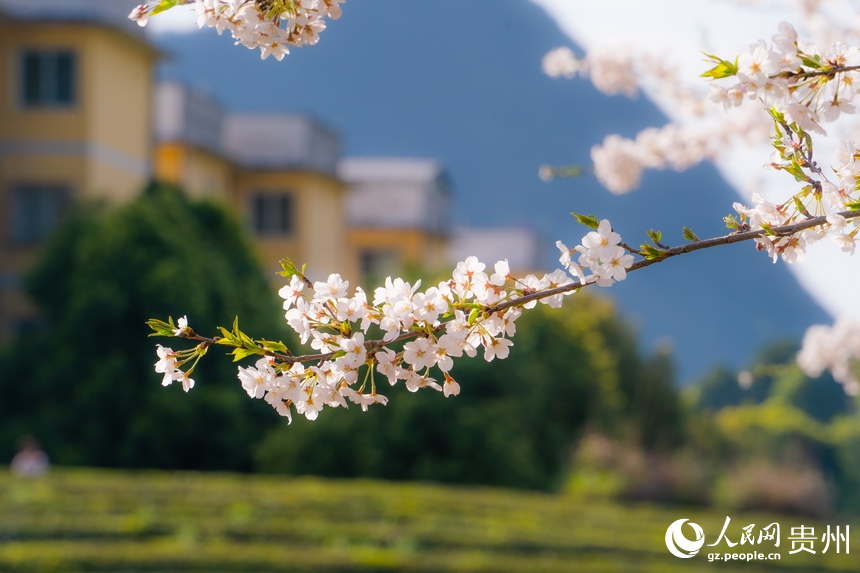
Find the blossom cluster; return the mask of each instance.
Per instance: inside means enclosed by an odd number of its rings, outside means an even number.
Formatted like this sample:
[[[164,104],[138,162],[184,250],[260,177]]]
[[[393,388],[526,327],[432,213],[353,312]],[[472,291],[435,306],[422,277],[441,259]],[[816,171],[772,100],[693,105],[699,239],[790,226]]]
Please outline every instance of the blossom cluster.
[[[700,94],[681,85],[675,69],[662,58],[645,54],[634,56],[634,51],[618,45],[596,47],[580,59],[567,47],[556,48],[545,55],[542,64],[543,70],[549,77],[570,79],[577,75],[587,76],[598,90],[607,95],[621,94],[631,97],[636,95],[640,84],[646,83],[665,99],[672,102],[675,109],[685,110],[692,121],[683,126],[673,123],[658,128],[648,127],[632,139],[613,134],[606,137],[602,143],[593,147],[590,153],[595,176],[612,194],[626,194],[638,187],[645,169],[663,169],[684,170],[704,160],[716,158],[730,140],[745,131],[750,136],[767,137],[767,130],[750,130],[757,123],[745,114],[736,114],[730,118],[707,117],[708,109],[703,106]],[[551,176],[554,170],[544,170]]]
[[[833,33],[817,33],[824,49],[800,39],[792,26],[783,22],[769,43],[760,39],[734,61],[708,56],[714,66],[703,75],[712,79],[710,102],[733,113],[716,115],[702,105],[702,97],[680,87],[665,61],[645,54],[633,58],[628,51],[598,49],[579,59],[567,48],[554,49],[543,58],[543,71],[552,77],[588,76],[602,93],[635,95],[637,84],[652,87],[686,117],[685,124],[645,129],[632,139],[612,134],[590,152],[596,178],[614,194],[628,193],[639,185],[644,169],[685,169],[703,160],[716,158],[740,138],[757,141],[771,135],[774,152],[766,167],[790,173],[803,188],[782,203],[770,201],[759,193],[752,193],[752,206],[734,202],[735,214],[724,220],[734,232],[759,232],[756,245],[776,262],[780,257],[787,262],[803,261],[809,246],[829,236],[845,254],[855,253],[859,223],[855,214],[860,205],[860,153],[852,140],[844,140],[830,169],[822,169],[813,154],[812,134],[825,134],[823,125],[854,113],[860,75],[860,49],[833,40]],[[852,325],[839,321],[833,328],[812,327],[798,361],[814,376],[829,368],[850,394],[858,391],[857,379],[850,374],[850,357],[860,355]],[[765,105],[773,120],[773,128],[755,116],[758,106],[743,106],[747,101]],[[566,170],[543,168],[547,179]],[[826,25],[818,32],[834,32],[834,25]],[[788,233],[778,231],[789,226],[797,230]],[[856,34],[847,36],[860,42]]]
[[[766,232],[756,241],[759,249],[767,252],[775,261],[780,257],[789,262],[803,260],[807,246],[830,234],[844,252],[853,253],[856,246],[857,222],[848,222],[839,214],[856,208],[859,167],[855,163],[857,150],[852,141],[844,141],[831,176],[819,167],[813,157],[810,133],[824,133],[821,123],[834,121],[842,114],[853,113],[860,73],[860,50],[837,42],[822,51],[811,43],[799,40],[796,31],[783,21],[770,44],[760,40],[733,62],[709,55],[715,66],[703,75],[713,79],[711,99],[728,110],[751,100],[761,102],[768,107],[775,124],[774,155],[767,166],[788,172],[805,185],[801,191],[782,204],[774,204],[758,194],[753,195],[753,207],[734,203],[741,220],[729,217],[726,223],[735,231],[749,230]],[[743,124],[765,125],[742,114],[720,119],[720,124],[696,121],[683,128],[675,124],[642,130],[633,140],[612,134],[591,152],[595,175],[612,193],[626,193],[638,185],[644,169],[685,169],[706,158],[713,158],[726,148],[733,134],[744,131]],[[633,93],[642,63],[647,61],[651,70],[660,67],[646,58],[638,63],[627,54],[603,49],[584,58],[576,58],[568,48],[559,48],[545,55],[543,68],[552,77],[572,77],[576,74],[588,74],[597,88],[606,93]],[[787,236],[775,237],[771,229],[826,215],[826,223]]]
[[[569,48],[565,47],[556,48],[545,55],[542,61],[543,72],[554,78],[564,77],[569,79],[577,75],[589,76],[595,87],[604,94],[610,95],[623,94],[631,98],[637,94],[638,78],[632,49],[620,44],[607,44],[599,47],[589,53],[587,58],[577,58]]]
[[[740,136],[757,141],[766,134],[767,123],[756,120],[752,112],[736,110],[730,117],[717,116],[703,104],[699,93],[682,87],[665,59],[646,54],[634,58],[631,51],[617,46],[599,47],[579,59],[567,48],[558,48],[548,53],[543,60],[543,69],[549,76],[570,78],[578,74],[587,75],[598,90],[609,95],[618,94],[635,95],[637,85],[647,84],[672,103],[674,108],[684,110],[688,120],[683,128],[673,123],[661,128],[649,128],[630,139],[612,135],[591,150],[596,178],[610,191],[617,194],[630,192],[638,186],[644,169],[667,169],[682,170],[704,160],[715,158]],[[826,50],[798,39],[795,29],[783,22],[769,44],[761,40],[754,44],[734,62],[710,56],[716,66],[703,75],[716,80],[711,85],[711,100],[725,109],[737,108],[746,101],[759,102],[783,114],[789,124],[796,123],[802,130],[823,133],[822,124],[854,112],[854,100],[860,75],[860,50],[835,41]]]
[[[811,157],[810,141],[796,124],[792,127],[785,125],[783,117],[777,113],[776,156],[771,166],[788,171],[807,184],[802,191],[784,203],[776,204],[757,194],[753,194],[753,208],[736,202],[733,206],[740,219],[727,218],[727,222],[738,230],[763,230],[764,234],[756,239],[758,249],[766,252],[776,262],[779,257],[789,263],[804,260],[808,246],[828,236],[837,243],[842,251],[851,255],[855,252],[860,222],[857,218],[847,218],[842,214],[855,209],[860,199],[857,180],[860,173],[859,153],[852,141],[843,141],[838,163],[833,166],[833,174],[829,177],[817,167]],[[772,230],[814,217],[826,217],[824,224],[810,227],[789,235],[776,236]]]
[[[800,40],[794,28],[786,22],[782,22],[770,45],[761,39],[738,57],[736,65],[721,61],[724,68],[714,79],[734,77],[737,81],[727,87],[716,83],[712,84],[712,99],[727,109],[740,105],[745,100],[758,100],[784,114],[788,123],[795,123],[805,130],[825,134],[821,122],[833,122],[843,113],[854,113],[855,107],[851,102],[857,94],[857,83],[860,79],[860,49],[836,42],[823,51],[814,44]]]
[[[345,0],[168,0],[165,4],[164,0],[140,5],[133,10],[129,17],[143,27],[151,15],[178,4],[192,5],[197,14],[199,27],[214,27],[220,35],[225,30],[229,31],[236,42],[250,49],[260,49],[262,59],[272,56],[279,60],[289,53],[289,48],[316,44],[320,34],[325,28],[325,18],[338,19],[341,14],[340,4]]]
[[[163,374],[162,385],[167,386],[171,385],[174,381],[180,382],[184,391],[187,392],[194,387],[195,381],[189,377],[190,371],[182,371],[181,366],[191,360],[197,355],[194,350],[177,352],[170,348],[157,345],[157,354],[159,359],[155,366],[155,372]],[[187,317],[178,318],[178,326],[173,331],[174,336],[180,336],[185,332],[188,327]]]
[[[833,326],[817,325],[808,329],[804,337],[801,349],[797,356],[797,364],[806,374],[812,377],[820,376],[825,370],[829,370],[835,379],[843,385],[846,393],[853,396],[860,393],[860,336],[860,323],[844,318],[836,321]]]
[[[648,128],[640,132],[634,140],[614,134],[607,136],[601,144],[592,148],[590,155],[593,163],[595,176],[612,194],[624,194],[638,187],[645,169],[665,169],[670,168],[677,171],[685,170],[707,158],[715,157],[721,148],[722,140],[706,127],[699,125],[683,127],[673,123],[659,128]]]
[[[600,286],[609,287],[615,282],[625,280],[627,271],[633,264],[634,258],[621,244],[621,238],[619,234],[614,232],[609,221],[604,219],[598,225],[596,230],[588,233],[583,239],[581,244],[572,249],[568,249],[566,245],[558,240],[556,244],[561,252],[560,261],[571,274],[579,278],[581,284],[586,284],[594,282]],[[574,262],[572,257],[578,254],[578,264]],[[588,269],[590,274],[586,276],[583,269]]]
[[[387,397],[379,393],[376,383],[377,374],[392,387],[401,381],[411,393],[427,387],[442,392],[446,397],[459,394],[461,388],[451,374],[455,358],[477,356],[480,351],[486,361],[508,358],[517,321],[524,309],[534,308],[538,302],[558,309],[565,297],[591,282],[604,287],[624,279],[635,258],[626,252],[608,220],[593,221],[594,227],[572,251],[559,241],[560,260],[569,273],[559,269],[540,278],[533,274],[515,279],[506,260],[497,261],[491,271],[473,255],[458,263],[450,278],[422,291],[420,285],[389,277],[371,296],[358,286],[350,296],[348,281],[333,273],[324,281],[312,282],[294,267],[287,265],[290,282],[279,290],[287,324],[296,332],[302,344],[308,344],[318,353],[301,357],[267,350],[234,328],[233,334],[223,329],[226,338],[206,340],[196,337],[183,316],[178,325],[158,323],[165,328],[154,328],[161,334],[204,340],[196,349],[177,352],[159,345],[156,371],[163,374],[165,386],[180,379],[186,392],[194,383],[180,367],[211,345],[226,343],[251,349],[247,354],[263,354],[252,367],[239,367],[238,378],[251,398],[262,398],[291,421],[293,410],[313,421],[324,407],[346,407],[349,401],[365,410],[372,404],[387,404]]]

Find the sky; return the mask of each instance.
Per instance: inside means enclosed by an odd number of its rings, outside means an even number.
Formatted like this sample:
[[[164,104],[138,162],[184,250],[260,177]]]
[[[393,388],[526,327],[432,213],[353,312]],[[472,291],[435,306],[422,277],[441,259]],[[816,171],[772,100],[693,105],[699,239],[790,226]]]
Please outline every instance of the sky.
[[[196,30],[194,15],[177,8],[152,19],[148,28],[157,46],[167,55],[159,69],[160,79],[177,80],[207,92],[228,110],[308,112],[340,132],[345,155],[427,157],[440,161],[449,174],[454,190],[455,224],[473,227],[509,226],[530,228],[539,234],[549,269],[558,267],[556,239],[575,245],[585,232],[568,215],[573,210],[608,217],[627,240],[641,242],[649,228],[661,229],[669,242],[680,243],[680,225],[690,225],[701,237],[725,233],[722,219],[738,196],[715,166],[707,163],[682,173],[662,172],[646,173],[641,190],[621,197],[607,193],[592,176],[542,183],[536,175],[540,164],[588,164],[590,147],[612,132],[632,137],[639,129],[665,124],[673,110],[664,102],[603,96],[584,80],[554,80],[540,73],[541,56],[556,46],[566,44],[578,52],[616,34],[652,46],[668,39],[679,42],[669,53],[690,54],[690,81],[700,83],[701,58],[695,46],[712,37],[702,26],[657,12],[671,5],[695,6],[696,0],[648,3],[648,13],[635,13],[637,3],[620,2],[584,3],[517,0],[496,0],[488,12],[486,0],[439,0],[433,4],[398,0],[346,1],[344,17],[328,26],[318,45],[293,51],[281,63],[232,44],[230,38]],[[717,362],[743,367],[759,347],[784,336],[798,339],[809,325],[831,319],[800,287],[783,262],[775,265],[748,244],[703,251],[683,261],[669,261],[598,293],[616,300],[626,321],[635,327],[647,350],[667,343],[675,352],[680,381],[689,381]],[[744,158],[745,169],[757,173],[767,149]],[[609,12],[607,5],[629,7],[622,17]],[[776,25],[766,25],[768,38]]]

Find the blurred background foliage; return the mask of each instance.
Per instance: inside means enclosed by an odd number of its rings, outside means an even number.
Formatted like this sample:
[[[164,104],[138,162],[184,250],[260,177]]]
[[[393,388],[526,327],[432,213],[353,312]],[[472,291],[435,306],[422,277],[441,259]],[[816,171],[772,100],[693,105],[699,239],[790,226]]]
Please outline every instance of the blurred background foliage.
[[[148,337],[147,318],[188,314],[201,332],[212,332],[217,324],[230,324],[237,313],[247,329],[273,339],[285,333],[276,299],[235,220],[215,205],[189,201],[176,189],[154,185],[132,202],[114,211],[99,205],[82,205],[65,221],[26,280],[26,289],[42,311],[42,323],[7,346],[0,356],[0,368],[4,373],[0,394],[0,449],[10,459],[17,436],[33,432],[56,463],[74,465],[249,470],[253,467],[248,446],[272,423],[265,406],[246,399],[237,391],[234,368],[227,358],[213,351],[193,375],[202,382],[187,396],[173,388],[162,389],[153,370],[156,340]]]
[[[393,403],[365,414],[358,408],[331,410],[311,424],[300,416],[289,426],[263,402],[250,400],[235,379],[235,365],[215,349],[195,370],[196,387],[185,396],[178,387],[162,388],[153,369],[155,339],[147,338],[146,319],[187,314],[196,330],[209,334],[238,314],[243,329],[256,336],[295,344],[281,319],[282,309],[236,220],[213,204],[189,201],[178,189],[153,184],[140,198],[118,209],[87,205],[69,217],[27,279],[27,290],[42,310],[42,323],[0,350],[0,455],[10,460],[17,437],[33,433],[57,464],[135,468],[164,468],[435,481],[569,492],[574,495],[773,510],[821,517],[860,508],[860,422],[856,403],[829,376],[810,380],[792,365],[797,342],[779,341],[762,351],[751,366],[746,384],[740,386],[738,373],[720,365],[682,392],[676,389],[670,351],[641,352],[634,332],[607,301],[584,292],[568,298],[562,310],[539,307],[522,316],[511,357],[503,362],[460,359],[454,372],[463,392],[452,400],[430,390],[411,395],[401,386],[385,391]]]

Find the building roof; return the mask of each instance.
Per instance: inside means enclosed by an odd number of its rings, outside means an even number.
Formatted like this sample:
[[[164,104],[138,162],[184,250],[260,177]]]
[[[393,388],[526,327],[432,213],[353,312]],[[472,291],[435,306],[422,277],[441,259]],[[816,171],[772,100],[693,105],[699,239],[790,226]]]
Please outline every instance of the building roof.
[[[399,229],[418,229],[437,235],[447,235],[450,230],[450,191],[447,179],[439,163],[429,159],[386,157],[368,158],[345,158],[338,165],[338,176],[349,186],[346,202],[347,223],[354,228]]]
[[[96,24],[116,29],[137,40],[148,44],[143,29],[127,17],[136,5],[140,4],[141,0],[0,0],[0,13],[14,20],[41,22],[63,22]]]
[[[433,159],[391,157],[353,157],[343,159],[338,165],[337,171],[340,178],[349,183],[370,181],[375,182],[426,183],[444,176],[444,172],[440,164]]]
[[[225,111],[206,93],[175,82],[161,82],[156,86],[154,98],[154,134],[157,141],[163,142],[174,141],[193,145],[226,158],[242,167],[256,169],[304,169],[335,175],[340,152],[338,135],[324,124],[307,115],[280,113],[236,113]]]
[[[536,272],[542,269],[540,243],[538,235],[534,230],[526,227],[498,227],[496,228],[463,228],[455,230],[449,247],[448,258],[452,263],[464,260],[467,256],[475,256],[490,268],[499,260],[507,259],[513,273]]]
[[[309,116],[280,113],[232,113],[225,116],[222,140],[225,152],[243,166],[261,169],[282,169],[286,168],[309,169],[334,175],[339,157],[339,138],[335,132]]]
[[[153,133],[157,141],[179,141],[192,144],[218,155],[224,155],[222,139],[224,113],[220,106],[210,97],[201,91],[193,89],[176,82],[161,82],[156,85],[153,96]]]

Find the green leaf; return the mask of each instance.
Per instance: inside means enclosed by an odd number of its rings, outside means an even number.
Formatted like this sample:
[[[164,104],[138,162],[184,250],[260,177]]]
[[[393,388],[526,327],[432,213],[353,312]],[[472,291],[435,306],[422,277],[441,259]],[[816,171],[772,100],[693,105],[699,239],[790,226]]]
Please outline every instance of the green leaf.
[[[233,332],[229,335],[231,339],[231,344],[235,345],[235,346],[251,350],[255,353],[260,353],[262,350],[250,337],[239,329],[238,324],[238,316],[235,316],[233,324]],[[222,332],[225,332],[222,328]]]
[[[683,230],[683,235],[684,239],[693,242],[697,242],[700,240],[696,234],[688,227],[684,225]]]
[[[640,251],[644,257],[648,260],[653,260],[658,259],[663,257],[665,253],[664,251],[646,243],[643,243],[640,247]]]
[[[234,357],[233,362],[239,361],[249,356],[260,354],[257,350],[252,349],[240,348],[235,348],[231,353]]]
[[[260,348],[248,335],[243,332],[239,332],[240,339],[242,342],[243,347],[250,348]]]
[[[179,5],[180,1],[178,0],[160,0],[162,1],[151,10],[150,15],[153,16]]]
[[[299,272],[294,263],[288,258],[284,258],[279,261],[283,270],[276,274],[287,277],[291,277]]]
[[[558,166],[552,167],[544,165],[540,168],[539,175],[544,181],[549,181],[555,178],[570,178],[581,177],[587,173],[586,169],[580,166],[573,165],[567,166]]]
[[[804,141],[808,155],[812,156],[814,151],[813,146],[813,141],[811,135],[807,132],[801,132],[801,134],[804,139]]]
[[[860,211],[860,202],[851,202],[853,203],[849,203],[845,206],[851,211]]]
[[[761,223],[762,228],[764,231],[765,235],[772,236],[776,236],[777,234],[769,224],[765,223]]]
[[[797,161],[796,156],[793,155],[791,158],[791,165],[784,165],[783,169],[794,176],[797,181],[802,182],[807,181],[807,177],[802,168]]]
[[[217,344],[221,345],[238,346],[237,342],[232,333],[223,327],[219,326],[218,328],[222,334],[222,338],[217,341]]]
[[[163,321],[156,319],[150,319],[145,323],[154,331],[148,336],[167,336],[171,337],[174,336],[174,327]]]
[[[711,62],[715,62],[717,65],[702,74],[701,77],[709,77],[713,80],[728,77],[736,75],[738,71],[737,58],[734,63],[703,52],[703,53]]]
[[[468,319],[468,323],[470,326],[474,325],[478,317],[480,312],[478,308],[474,308],[469,315]]]
[[[820,69],[823,67],[820,60],[820,56],[816,55],[812,57],[805,55],[801,55],[800,58],[803,64],[807,67],[815,69]]]
[[[725,223],[727,228],[736,231],[739,227],[739,223],[733,214],[730,214],[723,218],[724,223]]]
[[[772,108],[767,109],[768,112],[774,120],[776,124],[776,129],[780,136],[782,135],[781,126],[785,121],[784,113],[778,111],[775,107],[770,107]]]
[[[800,125],[795,122],[790,124],[791,129],[795,132],[799,139],[802,139],[804,144],[808,146],[812,144],[812,139],[808,132],[803,129]]]
[[[571,212],[575,219],[581,224],[587,227],[595,229],[599,227],[599,222],[597,218],[593,215],[584,215],[573,212]]]
[[[779,152],[780,156],[780,158],[784,160],[786,159],[786,155],[785,154],[786,148],[782,144],[778,144],[774,141],[773,147]]]
[[[266,3],[258,2],[258,6],[266,17],[267,19],[271,19],[279,15],[287,13],[291,17],[295,17],[298,9],[296,0],[271,0]],[[263,8],[267,3],[268,7]]]
[[[662,233],[659,231],[655,231],[652,229],[646,232],[654,244],[659,246],[662,237]]]
[[[269,341],[264,339],[258,341],[263,347],[265,349],[272,352],[279,352],[285,354],[290,353],[287,347],[282,341]]]

